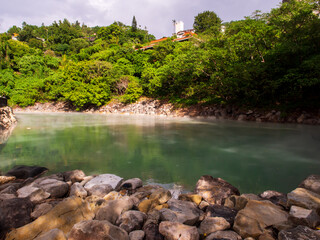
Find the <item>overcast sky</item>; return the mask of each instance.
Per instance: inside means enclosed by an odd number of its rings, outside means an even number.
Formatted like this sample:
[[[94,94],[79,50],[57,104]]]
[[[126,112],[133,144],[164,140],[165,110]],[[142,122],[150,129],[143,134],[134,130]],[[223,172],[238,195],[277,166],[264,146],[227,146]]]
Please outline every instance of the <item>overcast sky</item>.
[[[263,12],[268,12],[273,8],[279,7],[281,0],[0,0],[0,32],[6,32],[11,26],[15,25],[21,27],[23,20],[29,24],[40,26],[43,23],[48,26],[55,20],[57,21],[66,18],[71,22],[75,22],[76,20],[89,26],[106,26],[111,24],[115,21],[120,21],[127,25],[131,25],[133,15],[135,15],[137,22],[144,29],[146,26],[150,33],[159,38],[163,36],[170,36],[174,30],[172,20],[183,21],[186,29],[192,28],[194,17],[199,13],[207,10],[215,12],[225,22],[242,19],[256,10],[260,10]]]

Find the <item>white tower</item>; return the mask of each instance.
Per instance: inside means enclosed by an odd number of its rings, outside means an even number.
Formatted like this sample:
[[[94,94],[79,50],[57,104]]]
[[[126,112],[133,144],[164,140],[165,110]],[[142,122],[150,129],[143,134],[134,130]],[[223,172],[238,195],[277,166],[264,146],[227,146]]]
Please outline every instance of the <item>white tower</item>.
[[[175,34],[176,34],[180,31],[183,31],[184,29],[184,23],[181,21],[174,21],[175,30]]]

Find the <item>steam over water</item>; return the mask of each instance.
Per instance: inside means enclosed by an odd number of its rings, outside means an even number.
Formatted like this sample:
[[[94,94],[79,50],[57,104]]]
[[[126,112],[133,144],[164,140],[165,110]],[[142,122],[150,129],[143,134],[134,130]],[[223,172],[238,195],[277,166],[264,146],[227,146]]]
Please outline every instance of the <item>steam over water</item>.
[[[53,173],[77,169],[81,169],[87,174],[112,173],[125,178],[140,177],[144,182],[166,184],[170,186],[174,184],[179,185],[188,190],[192,190],[201,175],[210,175],[223,178],[238,188],[242,192],[250,192],[257,193],[270,189],[284,192],[288,192],[295,188],[304,178],[311,174],[320,174],[320,126],[314,126],[250,123],[246,122],[222,121],[205,121],[175,118],[167,118],[143,116],[72,114],[17,114],[19,122],[13,133],[6,144],[0,147],[0,169],[4,172],[16,165],[39,165],[47,167]]]

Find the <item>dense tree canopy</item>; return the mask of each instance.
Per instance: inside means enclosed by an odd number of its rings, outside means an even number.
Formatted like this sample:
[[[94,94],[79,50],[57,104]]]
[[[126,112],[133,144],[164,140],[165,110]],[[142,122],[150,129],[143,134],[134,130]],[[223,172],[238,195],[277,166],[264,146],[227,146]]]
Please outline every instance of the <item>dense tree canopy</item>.
[[[298,108],[319,108],[320,98],[320,20],[316,10],[320,9],[319,2],[312,0],[286,2],[269,13],[256,12],[243,20],[224,23],[226,31],[221,33],[221,19],[213,12],[207,11],[196,15],[194,27],[199,35],[187,42],[177,42],[170,38],[145,51],[139,50],[142,46],[155,38],[146,31],[135,27],[134,20],[131,26],[127,26],[120,22],[116,22],[108,26],[91,28],[77,22],[72,24],[67,20],[56,22],[49,26],[35,26],[24,23],[21,28],[14,26],[6,33],[0,34],[0,95],[5,94],[9,99],[10,104],[25,106],[33,104],[38,101],[67,101],[80,110],[92,106],[100,106],[115,98],[126,103],[136,101],[141,95],[157,98],[165,98],[171,101],[186,104],[202,103],[235,104],[248,107],[277,108],[289,111]],[[11,40],[13,34],[18,35],[19,41]]]
[[[219,31],[221,24],[222,20],[217,16],[217,14],[212,11],[205,11],[201,13],[200,13],[195,17],[193,26],[196,32],[199,33],[207,32],[210,33]]]

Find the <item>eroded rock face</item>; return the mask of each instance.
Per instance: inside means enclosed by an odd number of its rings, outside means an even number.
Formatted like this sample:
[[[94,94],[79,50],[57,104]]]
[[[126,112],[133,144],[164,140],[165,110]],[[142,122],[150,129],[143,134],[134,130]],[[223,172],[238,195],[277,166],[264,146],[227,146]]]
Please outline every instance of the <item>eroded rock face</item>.
[[[319,240],[320,238],[320,233],[309,228],[305,226],[298,226],[298,227],[288,230],[282,230],[278,235],[278,239],[281,240]]]
[[[1,210],[0,219],[0,238],[8,231],[12,228],[17,228],[29,223],[32,221],[31,214],[34,204],[27,198],[15,198],[11,199],[8,199],[4,201],[0,201],[0,212]]]
[[[92,212],[90,207],[88,203],[83,201],[81,198],[72,197],[64,200],[57,205],[51,210],[46,214],[40,217],[33,222],[16,229],[10,232],[7,237],[7,240],[14,240],[19,239],[30,240],[53,229],[57,228],[64,232],[65,234],[69,232],[74,225],[79,222],[85,220],[90,220],[94,217],[94,213]]]
[[[161,221],[159,228],[159,232],[164,236],[166,240],[199,240],[199,234],[196,227],[192,226],[188,226],[180,223],[175,222],[163,221],[162,223]]]
[[[3,107],[0,107],[0,130],[3,130],[8,129],[18,121],[16,119],[11,108],[7,106]]]
[[[281,209],[280,207],[270,202],[265,201],[261,201],[249,200],[245,208],[239,211],[235,219],[233,228],[240,236],[244,238],[249,237],[257,238],[264,233],[266,228],[275,224],[287,221],[289,214]]]
[[[230,196],[235,195],[240,195],[239,190],[233,186],[231,184],[220,178],[214,178],[211,176],[206,175],[201,177],[196,184],[195,193],[203,197],[208,203],[213,204],[217,204],[221,205],[225,202],[223,201]]]
[[[88,221],[83,221],[76,224],[74,226],[71,230],[69,234],[68,240],[101,240],[110,239],[125,240],[129,240],[129,237],[126,231],[114,225],[107,221],[90,220]]]

